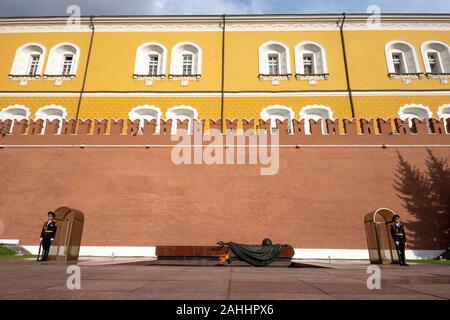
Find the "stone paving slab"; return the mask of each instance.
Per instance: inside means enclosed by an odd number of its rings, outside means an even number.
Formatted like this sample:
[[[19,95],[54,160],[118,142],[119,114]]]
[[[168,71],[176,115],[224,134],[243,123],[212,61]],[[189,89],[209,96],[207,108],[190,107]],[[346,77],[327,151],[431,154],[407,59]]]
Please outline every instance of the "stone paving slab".
[[[366,285],[368,276],[367,269],[368,264],[360,262],[328,263],[328,268],[303,268],[204,267],[182,266],[151,266],[114,264],[107,264],[103,261],[80,262],[81,274],[81,290],[69,290],[66,285],[68,264],[54,262],[42,264],[34,261],[33,260],[0,260],[0,299],[102,299],[203,300],[230,299],[279,300],[323,300],[338,299],[351,300],[370,299],[429,300],[450,299],[450,267],[445,265],[414,265],[404,268],[397,266],[381,266],[381,290],[369,290]]]

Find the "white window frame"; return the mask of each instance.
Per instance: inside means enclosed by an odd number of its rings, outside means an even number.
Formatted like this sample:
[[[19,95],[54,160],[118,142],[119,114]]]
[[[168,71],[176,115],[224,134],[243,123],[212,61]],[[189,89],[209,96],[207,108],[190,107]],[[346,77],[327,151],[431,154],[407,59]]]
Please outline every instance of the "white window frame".
[[[412,73],[414,74],[421,73],[420,65],[419,65],[418,61],[415,47],[409,43],[404,41],[398,40],[393,40],[395,41],[388,42],[385,47],[385,53],[388,71],[389,74],[396,74],[394,65],[393,60],[392,53],[396,53],[401,52],[403,56],[404,67],[407,73]],[[415,70],[410,70],[410,67],[408,63],[408,59],[407,52],[404,50],[399,49],[395,47],[397,45],[404,46],[408,47],[410,51],[412,56],[412,60]]]
[[[446,124],[446,120],[449,119],[450,119],[450,104],[444,104],[438,108],[438,110],[437,114],[440,120],[442,119],[444,123],[445,132],[448,134],[450,134],[450,130],[447,128]]]
[[[167,51],[166,47],[161,44],[157,42],[146,42],[138,47],[136,51],[136,57],[135,61],[134,74],[143,75],[148,75],[149,71],[149,55],[158,55],[158,75],[165,75],[166,73],[167,55]]]
[[[11,105],[4,108],[0,111],[0,121],[11,120],[12,120],[12,122],[10,127],[10,131],[11,133],[14,126],[14,124],[15,120],[19,121],[24,120],[28,120],[31,114],[29,108],[24,105],[14,104],[16,105]],[[20,110],[20,111],[25,113],[25,115],[18,114],[14,114],[15,109],[16,110]]]
[[[320,44],[316,42],[308,41],[303,42],[299,43],[295,46],[294,50],[294,54],[296,63],[296,74],[304,74],[304,64],[303,57],[305,53],[313,55],[313,64],[314,74],[328,74],[327,54],[325,48]],[[308,46],[315,47],[316,51],[311,50],[305,48]],[[318,63],[318,54],[320,54],[321,64]],[[319,66],[322,70],[322,72],[318,72]]]
[[[72,55],[73,59],[71,69],[69,75],[75,75],[77,74],[80,52],[80,50],[78,46],[72,43],[67,42],[63,42],[57,44],[50,49],[48,59],[46,66],[45,74],[55,76],[69,76],[67,75],[63,75],[63,71],[64,57],[67,55]],[[71,50],[67,50],[65,47],[71,47]]]
[[[290,51],[288,47],[284,44],[280,42],[276,41],[269,41],[262,44],[259,48],[259,74],[264,75],[269,75],[269,54],[278,54],[278,58],[279,72],[280,75],[291,74],[290,55]]]
[[[322,105],[309,105],[301,108],[300,113],[299,111],[300,120],[304,120],[304,133],[307,135],[311,135],[311,130],[309,120],[313,120],[317,121],[318,119],[322,120],[321,124],[322,128],[322,134],[329,134],[326,123],[326,119],[334,120],[332,108]],[[328,114],[325,117],[309,113],[313,111],[317,111]]]
[[[14,75],[27,76],[29,75],[29,67],[30,59],[31,55],[35,54],[39,54],[40,56],[38,67],[36,73],[37,76],[42,74],[42,70],[45,58],[46,52],[46,48],[42,44],[33,42],[29,42],[24,44],[17,49],[16,52],[11,69],[10,74]],[[37,47],[42,51],[40,52],[35,50],[27,53],[23,51],[30,47]]]
[[[188,130],[189,134],[193,134],[193,121],[198,119],[198,111],[194,108],[190,106],[182,105],[178,105],[180,106],[175,106],[168,109],[165,116],[166,120],[172,119],[171,135],[177,135],[177,120],[183,121],[187,119],[188,121]],[[189,113],[191,115],[185,115]]]
[[[260,118],[265,121],[271,120],[270,121],[271,134],[275,133],[277,129],[277,125],[276,120],[285,121],[283,120],[288,120],[288,132],[291,133],[293,132],[293,124],[292,122],[295,116],[295,114],[292,108],[282,105],[270,105],[270,106],[263,108],[260,113]]]
[[[414,118],[419,120],[428,119],[432,118],[432,113],[429,107],[421,104],[407,104],[401,107],[400,108],[398,114],[400,119],[404,121],[408,120],[408,125],[411,129],[413,126],[412,119],[415,119]],[[414,114],[414,110],[419,110],[426,116],[419,116],[418,114]],[[427,127],[430,132],[430,128],[428,123],[427,122]]]
[[[439,61],[441,72],[442,73],[450,73],[450,49],[449,45],[441,41],[434,40],[430,40],[423,43],[421,47],[423,61],[425,66],[425,69],[426,73],[432,73],[431,70],[429,61],[428,57],[428,53],[430,53],[437,54]],[[447,58],[449,61],[445,62],[441,52],[435,49],[429,48],[434,44],[435,44],[443,47],[446,52]]]
[[[192,42],[181,42],[172,47],[171,53],[171,57],[170,74],[173,75],[183,76],[183,54],[192,54],[193,57],[192,62],[192,75],[202,75],[202,51],[200,47],[196,44]]]
[[[59,126],[56,134],[60,134],[62,129],[62,120],[67,118],[67,112],[65,107],[58,105],[53,105],[55,104],[52,105],[47,105],[38,109],[35,113],[35,120],[41,119],[44,120],[42,129],[41,133],[42,135],[45,131],[46,125],[46,120],[50,121],[50,122],[54,120],[59,120]],[[50,110],[57,110],[61,112],[62,114],[61,116],[57,115],[53,115],[46,113]]]
[[[137,106],[131,109],[132,110],[128,113],[128,117],[132,122],[139,119],[139,130],[138,134],[143,134],[144,128],[145,120],[150,121],[154,119],[156,120],[155,131],[156,135],[160,133],[160,121],[162,113],[160,109],[153,105],[140,105],[142,106]],[[145,114],[146,110],[149,114]]]

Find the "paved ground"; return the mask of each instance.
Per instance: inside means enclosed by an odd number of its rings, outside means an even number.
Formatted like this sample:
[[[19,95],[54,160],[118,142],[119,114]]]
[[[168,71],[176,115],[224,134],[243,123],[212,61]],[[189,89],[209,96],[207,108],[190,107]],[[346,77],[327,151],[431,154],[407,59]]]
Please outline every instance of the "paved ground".
[[[366,285],[366,281],[369,276],[366,272],[367,264],[362,262],[322,264],[330,268],[279,268],[225,267],[153,266],[108,264],[108,260],[90,260],[81,262],[81,290],[68,290],[66,284],[67,276],[66,271],[67,265],[56,263],[37,264],[34,260],[0,260],[0,299],[223,299],[364,299],[450,299],[450,267],[443,265],[413,265],[409,267],[381,266],[381,290],[369,290]],[[310,262],[316,265],[323,265],[319,262]]]

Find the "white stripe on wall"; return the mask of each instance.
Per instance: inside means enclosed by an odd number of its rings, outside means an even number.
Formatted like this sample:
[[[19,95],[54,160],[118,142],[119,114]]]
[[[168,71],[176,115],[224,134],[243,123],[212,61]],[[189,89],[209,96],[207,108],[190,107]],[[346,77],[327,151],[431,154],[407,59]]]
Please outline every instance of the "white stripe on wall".
[[[136,257],[156,257],[156,247],[124,246],[82,246],[80,249],[80,256],[97,256]],[[368,251],[364,249],[294,249],[295,253],[293,259],[323,259],[327,260],[330,258],[336,260],[368,260],[369,258]],[[445,250],[406,250],[406,255],[407,259],[432,259],[441,254]],[[24,248],[33,254],[37,255],[39,247],[31,245],[25,245]]]
[[[135,92],[98,92],[92,93],[86,92],[82,95],[85,97],[221,97],[221,92]],[[319,92],[321,91],[313,92],[296,91],[294,92],[238,92],[224,93],[225,97],[283,97],[318,96],[348,96],[348,92],[341,91]],[[352,92],[353,96],[450,96],[450,91],[359,91],[357,92]],[[79,97],[80,93],[54,92],[0,92],[0,97]]]

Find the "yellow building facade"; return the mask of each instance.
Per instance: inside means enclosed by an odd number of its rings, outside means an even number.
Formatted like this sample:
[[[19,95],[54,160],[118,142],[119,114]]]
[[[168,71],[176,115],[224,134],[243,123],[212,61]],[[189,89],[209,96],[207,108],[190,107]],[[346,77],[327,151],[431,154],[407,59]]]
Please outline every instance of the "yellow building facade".
[[[77,21],[59,17],[49,18],[0,18],[0,119],[10,118],[123,119],[152,118],[171,119],[308,119],[450,117],[450,15],[384,15],[378,22],[365,15],[258,15],[254,16],[238,16],[82,17]]]

